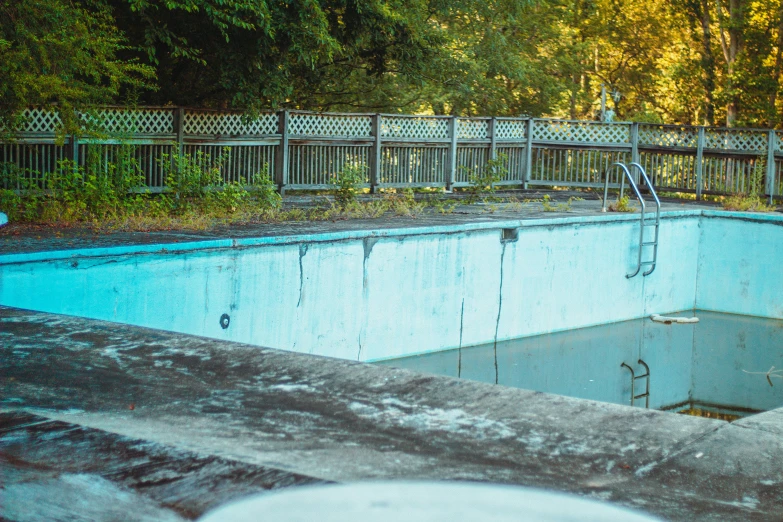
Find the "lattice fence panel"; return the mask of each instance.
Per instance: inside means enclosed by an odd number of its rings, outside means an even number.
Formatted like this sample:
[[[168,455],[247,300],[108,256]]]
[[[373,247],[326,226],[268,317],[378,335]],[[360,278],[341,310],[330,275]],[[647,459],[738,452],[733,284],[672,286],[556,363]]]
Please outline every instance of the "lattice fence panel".
[[[554,142],[564,142],[606,145],[630,143],[630,126],[626,124],[609,124],[593,122],[582,122],[547,120],[535,120],[533,130],[533,139],[537,141]]]
[[[540,182],[536,184],[585,186],[603,184],[603,176],[612,163],[620,161],[625,162],[630,161],[630,153],[626,152],[578,149],[552,149],[533,147],[533,153],[531,175],[531,181]],[[611,183],[620,182],[614,168],[610,172]]]
[[[30,133],[43,133],[47,134],[54,133],[62,126],[62,121],[59,112],[53,110],[41,108],[27,108],[22,113],[22,122],[16,129],[17,132]]]
[[[383,116],[381,124],[381,131],[382,137],[389,138],[410,138],[433,139],[440,139],[449,138],[449,129],[448,120],[444,118],[420,117],[391,117]]]
[[[738,130],[727,130],[707,129],[705,132],[705,148],[710,149],[730,150],[744,152],[755,152],[767,150],[767,134],[762,131]]]
[[[775,152],[779,153],[783,152],[783,132],[777,131],[775,133]]]
[[[370,147],[362,146],[308,145],[291,145],[289,152],[289,183],[296,185],[328,185],[336,182],[342,172],[349,167],[361,169],[364,173],[365,177],[364,183],[368,183],[370,155]]]
[[[695,163],[695,154],[672,154],[647,152],[641,151],[640,156],[640,163],[656,188],[661,189],[680,189],[695,190],[697,186]]]
[[[353,116],[318,114],[307,114],[293,113],[289,115],[288,133],[294,136],[344,137],[371,137],[372,116]]]
[[[457,120],[457,133],[458,139],[485,139],[489,137],[489,121],[485,119],[463,119],[461,118]]]
[[[241,113],[198,111],[185,111],[183,125],[183,131],[185,135],[208,135],[231,136],[259,136],[274,135],[278,133],[279,123],[278,113],[263,113],[253,119],[245,119]]]
[[[130,138],[137,134],[150,135],[170,135],[174,133],[173,110],[167,109],[137,109],[129,110],[118,108],[100,108],[79,115],[88,130],[92,130],[114,134],[123,134]]]
[[[498,119],[495,124],[495,136],[497,140],[525,140],[527,136],[527,129],[528,121],[524,120],[512,120]]]
[[[650,125],[639,125],[639,146],[673,147],[696,148],[698,144],[698,128],[684,126],[677,127]]]
[[[382,151],[380,179],[381,184],[391,185],[420,184],[444,185],[448,153],[448,149],[444,147],[412,146],[385,146]]]

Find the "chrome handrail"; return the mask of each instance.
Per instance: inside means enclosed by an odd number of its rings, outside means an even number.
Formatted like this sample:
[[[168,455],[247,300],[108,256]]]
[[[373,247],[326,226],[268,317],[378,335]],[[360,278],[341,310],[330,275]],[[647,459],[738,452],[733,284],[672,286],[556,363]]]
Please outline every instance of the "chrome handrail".
[[[658,235],[658,229],[660,221],[660,201],[654,189],[653,185],[642,166],[638,163],[634,162],[630,163],[630,167],[638,169],[644,182],[652,195],[656,206],[655,221],[655,240],[646,244],[644,240],[644,232],[646,217],[646,211],[647,205],[628,167],[623,163],[619,162],[615,162],[607,168],[604,174],[604,194],[603,199],[602,212],[607,212],[607,207],[609,184],[609,174],[613,168],[618,167],[623,170],[623,175],[620,180],[620,199],[623,195],[626,177],[639,202],[641,207],[640,216],[640,226],[639,247],[636,270],[626,275],[627,278],[631,278],[637,275],[644,264],[648,264],[652,267],[641,275],[648,276],[655,270],[657,259]],[[648,262],[642,262],[643,248],[646,246],[654,246],[653,260]]]

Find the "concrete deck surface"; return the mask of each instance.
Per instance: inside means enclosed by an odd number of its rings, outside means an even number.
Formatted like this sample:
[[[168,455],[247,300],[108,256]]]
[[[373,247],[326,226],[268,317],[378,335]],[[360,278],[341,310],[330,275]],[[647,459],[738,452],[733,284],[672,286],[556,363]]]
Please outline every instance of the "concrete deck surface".
[[[601,201],[596,193],[560,191],[520,191],[500,194],[504,198],[515,198],[518,203],[493,202],[466,204],[465,198],[455,195],[447,201],[456,205],[451,212],[442,213],[430,206],[414,217],[387,215],[373,219],[352,219],[250,224],[219,226],[209,230],[98,233],[87,227],[73,226],[63,228],[11,224],[0,228],[0,255],[135,245],[181,243],[239,238],[257,238],[298,235],[309,235],[350,231],[364,231],[394,229],[408,229],[444,225],[458,225],[547,218],[601,215]],[[714,204],[677,199],[663,199],[661,211],[721,209]],[[310,207],[323,196],[294,196],[285,197],[286,207]],[[544,211],[540,200],[546,193],[554,204],[567,202],[569,198],[583,198],[570,202],[570,210]],[[614,215],[633,217],[638,216],[638,212]]]
[[[0,307],[0,520],[172,520],[191,519],[229,499],[256,491],[323,481],[339,482],[378,479],[462,480],[522,485],[585,495],[673,520],[783,520],[783,410],[775,410],[732,423],[577,399],[340,360],[291,353],[104,322]]]

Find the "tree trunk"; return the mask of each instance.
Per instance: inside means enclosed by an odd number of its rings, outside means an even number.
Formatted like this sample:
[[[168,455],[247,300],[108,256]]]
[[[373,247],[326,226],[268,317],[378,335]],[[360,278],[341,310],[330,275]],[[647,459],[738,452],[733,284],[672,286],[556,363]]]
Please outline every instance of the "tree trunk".
[[[708,0],[701,0],[699,5],[700,11],[699,15],[702,33],[701,37],[702,41],[701,66],[704,72],[703,83],[705,94],[705,105],[704,124],[711,126],[715,124],[714,116],[715,110],[715,105],[714,94],[716,83],[715,58],[712,49],[711,21]]]
[[[738,116],[740,107],[740,95],[734,83],[735,64],[743,46],[744,24],[744,9],[743,0],[728,0],[728,23],[725,22],[720,1],[718,5],[718,14],[721,21],[721,45],[727,65],[727,89],[729,93],[729,100],[727,104],[727,111],[726,124],[730,127],[734,126]],[[728,42],[726,38],[724,28],[728,34]]]
[[[769,97],[769,109],[768,126],[774,128],[778,126],[777,98],[781,73],[781,69],[783,69],[783,0],[781,0],[778,10],[778,32],[776,46],[774,67],[772,72],[773,86],[773,90]]]

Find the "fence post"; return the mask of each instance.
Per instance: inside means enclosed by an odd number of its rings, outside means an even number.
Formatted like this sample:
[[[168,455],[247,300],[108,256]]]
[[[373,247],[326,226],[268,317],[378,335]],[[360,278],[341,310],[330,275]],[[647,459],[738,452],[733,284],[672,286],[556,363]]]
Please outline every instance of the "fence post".
[[[184,118],[185,112],[183,107],[179,107],[175,109],[174,117],[174,121],[177,145],[177,151],[180,156],[183,153],[184,141]]]
[[[768,130],[767,150],[766,173],[766,190],[769,200],[769,204],[772,204],[775,190],[775,182],[776,166],[775,162],[776,136],[775,130]]]
[[[280,142],[275,159],[275,171],[274,180],[278,187],[279,193],[283,196],[288,180],[289,148],[289,140],[288,129],[289,113],[286,109],[278,112],[278,132],[280,135]]]
[[[372,116],[372,123],[371,134],[374,139],[371,150],[369,170],[370,186],[370,192],[374,194],[377,192],[380,179],[382,144],[382,117],[379,113]]]
[[[173,117],[173,121],[176,138],[176,154],[171,154],[171,171],[177,176],[179,176],[178,167],[178,161],[181,161],[184,150],[184,107],[178,107],[174,109]],[[165,178],[162,182],[162,185],[165,186]]]
[[[639,126],[638,122],[632,122],[629,129],[630,133],[631,155],[631,161],[640,164],[640,160],[638,147],[639,137]],[[635,182],[639,185],[640,183],[640,172],[637,170],[634,171]]]
[[[448,152],[448,158],[447,169],[445,173],[446,179],[446,191],[450,193],[453,189],[453,186],[456,180],[457,160],[458,119],[458,116],[452,116],[449,120],[449,136],[450,140]]]
[[[697,145],[695,169],[696,171],[696,200],[699,201],[702,199],[703,182],[703,173],[704,169],[703,158],[703,153],[705,141],[705,128],[701,125],[698,129]]]
[[[630,130],[631,150],[631,161],[636,163],[640,163],[639,144],[639,122],[632,122]]]
[[[532,156],[533,134],[535,119],[531,117],[532,118],[528,118],[527,133],[525,148],[525,161],[523,175],[523,189],[528,190],[532,172]]]
[[[79,162],[79,150],[78,135],[73,133],[70,137],[71,160],[72,158],[73,166],[74,170],[78,170]]]
[[[494,161],[497,157],[497,153],[496,132],[497,122],[496,117],[491,117],[488,123],[488,132],[490,139],[490,150],[489,159]]]

